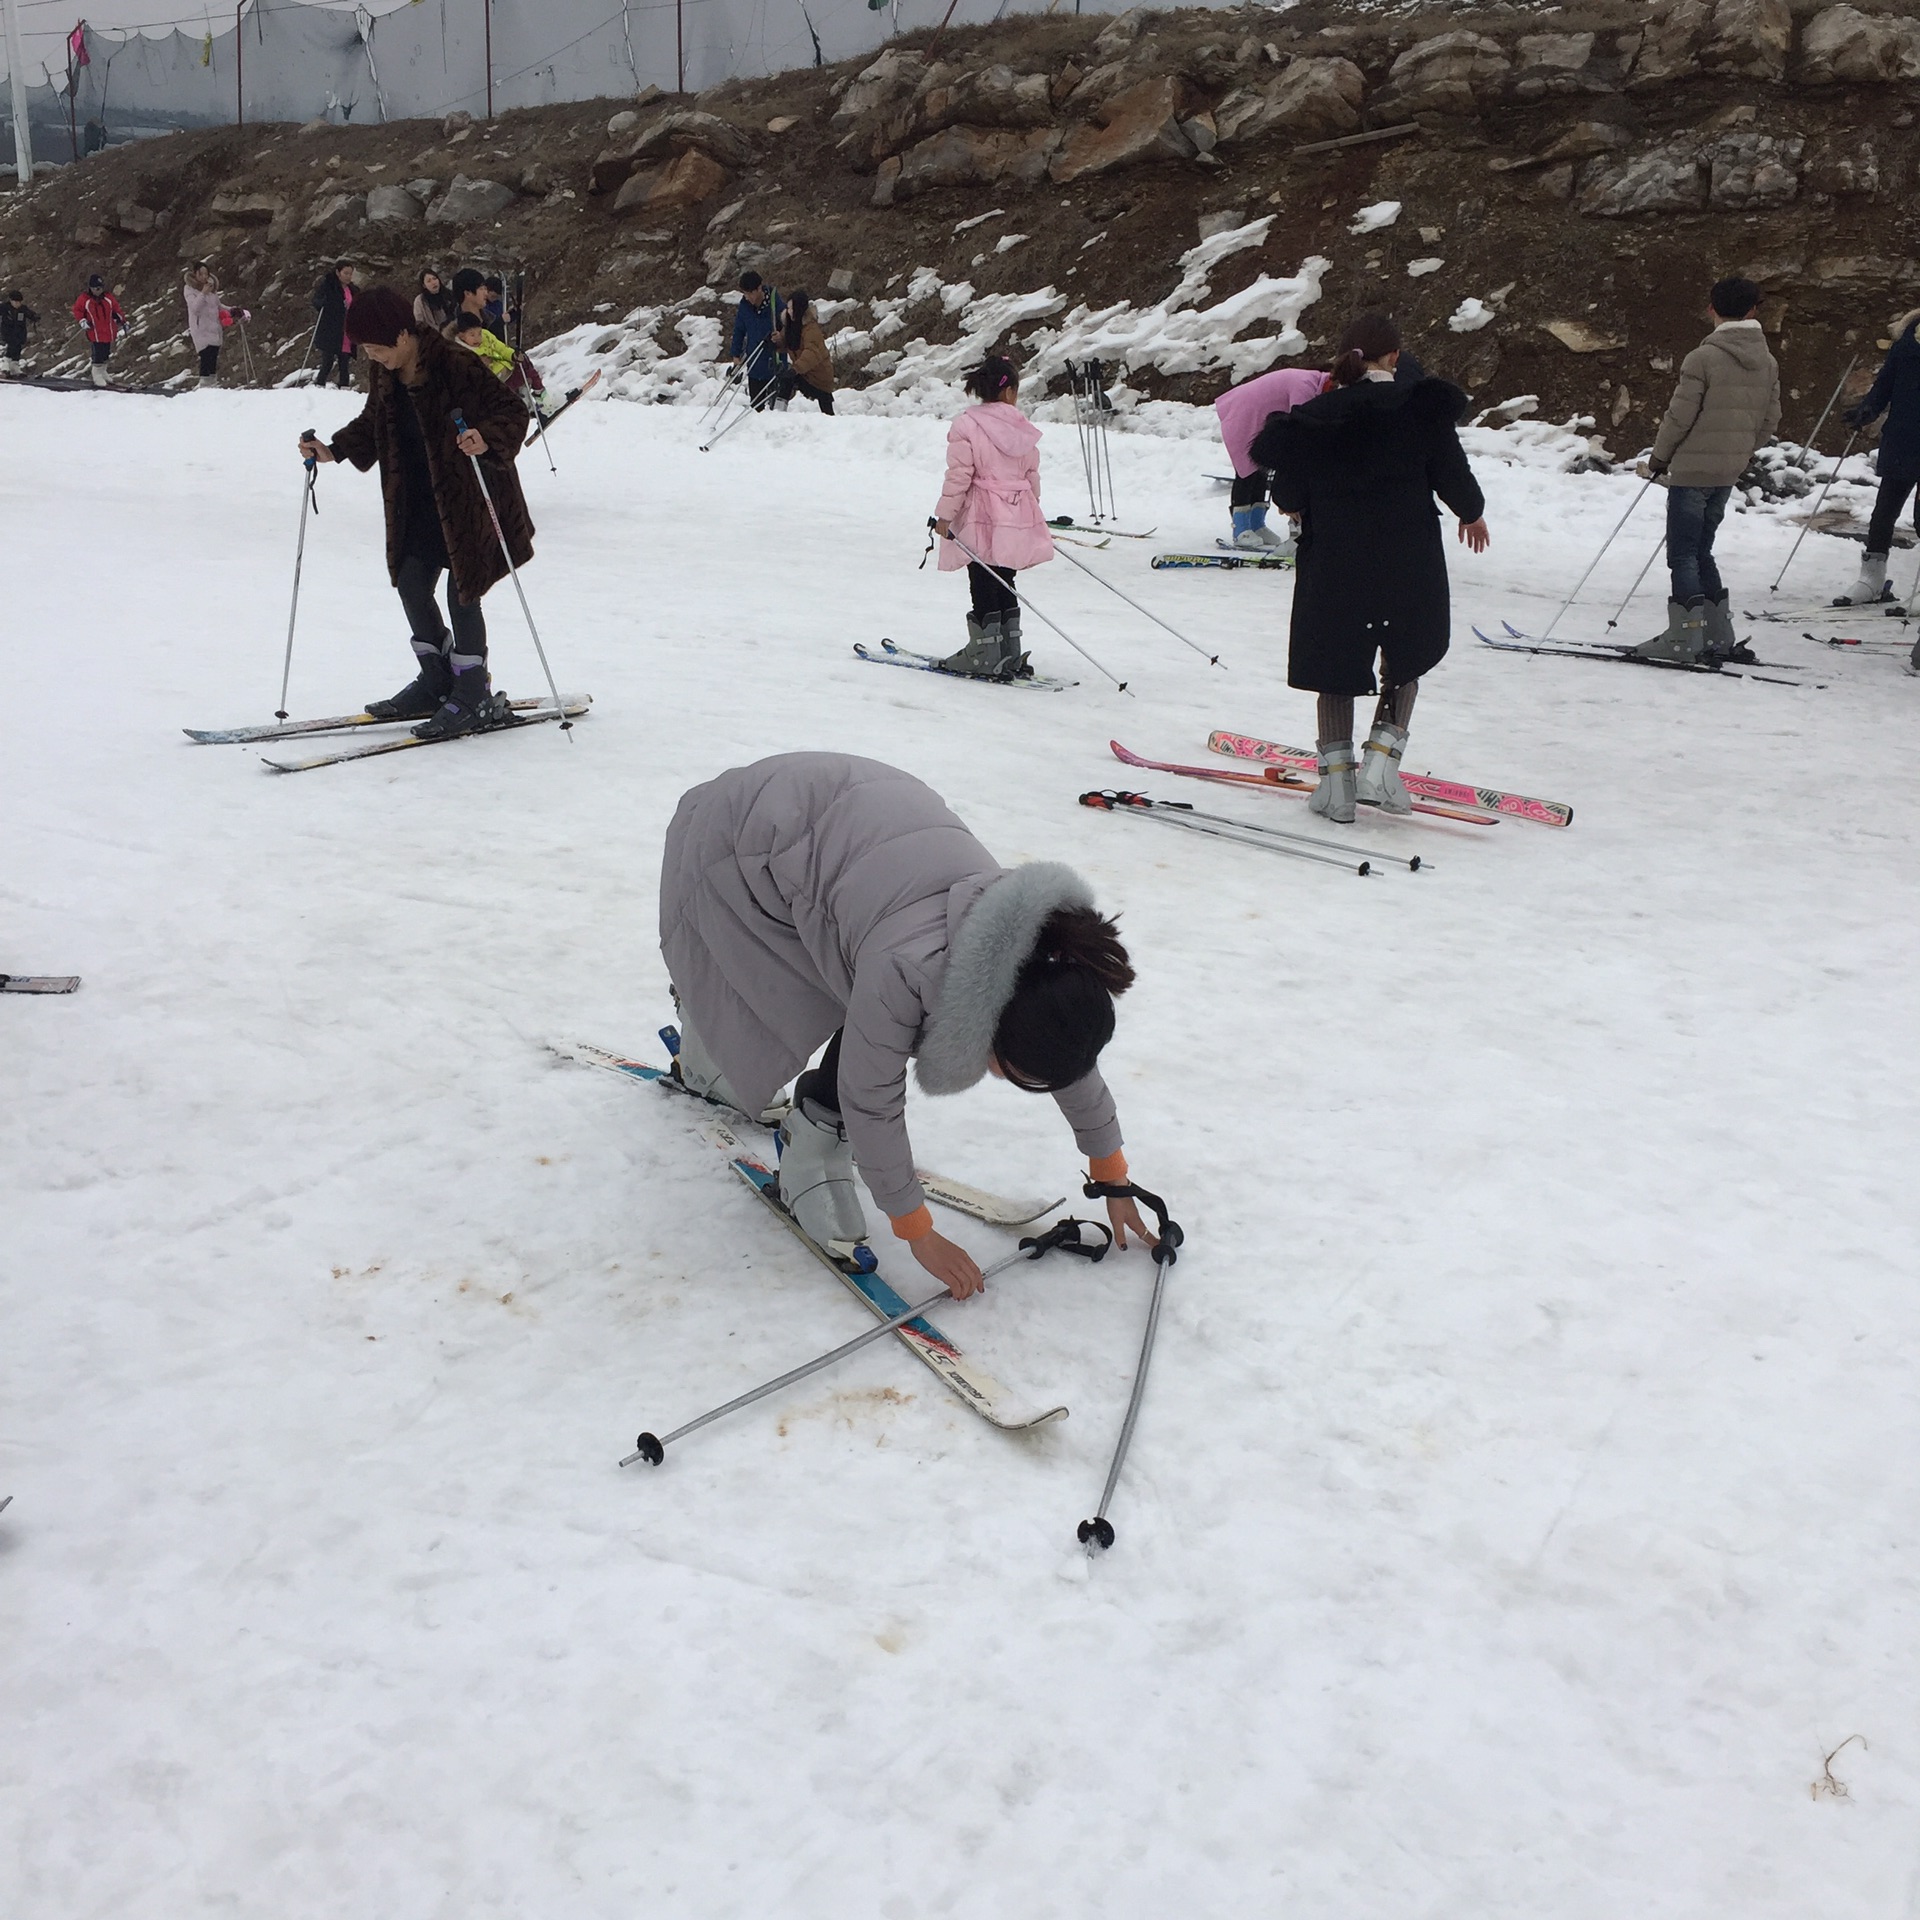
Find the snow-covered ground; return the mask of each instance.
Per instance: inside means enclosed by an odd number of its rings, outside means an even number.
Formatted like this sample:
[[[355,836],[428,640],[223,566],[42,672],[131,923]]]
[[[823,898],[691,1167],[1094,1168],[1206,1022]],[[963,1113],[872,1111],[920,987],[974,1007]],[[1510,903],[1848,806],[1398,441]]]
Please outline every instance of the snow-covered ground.
[[[1893,655],[1839,657],[1769,627],[1758,642],[1824,691],[1490,654],[1467,623],[1544,621],[1638,483],[1501,460],[1475,435],[1495,546],[1455,562],[1459,641],[1419,704],[1413,763],[1575,804],[1570,830],[1367,820],[1353,837],[1418,849],[1431,868],[1365,880],[1076,808],[1080,790],[1119,783],[1301,828],[1301,803],[1122,773],[1106,745],[1200,761],[1211,725],[1306,740],[1312,702],[1284,687],[1285,578],[1148,572],[1150,550],[1208,543],[1226,519],[1204,440],[1129,433],[1112,447],[1120,504],[1159,538],[1077,555],[1226,657],[1215,671],[1062,563],[1032,577],[1039,603],[1134,686],[1010,694],[857,663],[854,639],[957,643],[963,586],[916,566],[940,468],[937,419],[758,419],[703,456],[688,408],[583,406],[523,468],[540,538],[526,585],[563,683],[596,699],[570,742],[551,727],[282,779],[179,728],[266,719],[276,701],[300,480],[293,436],[358,404],[337,394],[210,394],[168,399],[0,393],[5,675],[0,968],[85,974],[74,999],[0,999],[0,1495],[0,1905],[12,1920],[138,1915],[854,1917],[1314,1914],[1340,1920],[1882,1916],[1920,1911],[1915,1370],[1915,701]],[[629,1446],[860,1328],[862,1315],[733,1184],[676,1104],[546,1052],[557,1034],[646,1053],[669,1007],[654,935],[658,843],[678,793],[726,765],[792,747],[844,747],[922,772],[1006,859],[1070,859],[1121,912],[1141,970],[1109,1058],[1136,1168],[1188,1228],[1109,1557],[1091,1569],[1077,1547],[1120,1417],[1151,1275],[1142,1256],[1013,1274],[941,1319],[1012,1386],[1069,1401],[1072,1418],[1022,1441],[980,1425],[893,1343],[690,1441],[657,1472],[613,1465]],[[292,706],[341,712],[409,673],[368,477],[325,469],[308,543]],[[1077,1165],[1052,1106],[999,1086],[911,1109],[923,1159],[1002,1190],[1067,1192]],[[1793,533],[1780,517],[1733,516],[1723,542],[1739,602],[1765,590]],[[507,588],[489,599],[501,683],[538,691],[530,643]],[[1650,517],[1600,570],[1591,635],[1658,533]],[[1858,549],[1815,537],[1795,573],[1830,592]],[[1050,505],[1076,505],[1077,446],[1049,428]],[[1044,670],[1077,662],[1032,626]]]

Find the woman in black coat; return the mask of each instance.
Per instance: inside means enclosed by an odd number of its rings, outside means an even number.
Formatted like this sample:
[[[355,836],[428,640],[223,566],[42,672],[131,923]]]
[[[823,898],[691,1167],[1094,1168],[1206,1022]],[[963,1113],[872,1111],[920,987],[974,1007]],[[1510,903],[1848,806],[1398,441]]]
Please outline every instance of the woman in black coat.
[[[1844,417],[1857,432],[1885,413],[1876,466],[1880,483],[1865,542],[1860,576],[1835,605],[1865,604],[1887,597],[1886,575],[1895,523],[1920,479],[1920,338],[1920,309],[1906,315],[1895,325],[1895,340],[1871,389]],[[1920,505],[1916,503],[1915,528],[1920,531]]]
[[[1450,614],[1447,567],[1434,495],[1459,517],[1459,537],[1477,554],[1489,545],[1482,495],[1455,431],[1467,403],[1460,389],[1434,377],[1395,381],[1401,346],[1398,330],[1382,315],[1362,315],[1345,332],[1329,392],[1269,421],[1252,444],[1252,459],[1273,472],[1272,500],[1301,523],[1291,629],[1288,684],[1319,694],[1317,741],[1321,784],[1309,804],[1332,821],[1352,821],[1356,800],[1398,813],[1412,808],[1398,772],[1420,677],[1438,663],[1448,649]],[[1357,770],[1353,747],[1353,698],[1380,692],[1364,770]]]

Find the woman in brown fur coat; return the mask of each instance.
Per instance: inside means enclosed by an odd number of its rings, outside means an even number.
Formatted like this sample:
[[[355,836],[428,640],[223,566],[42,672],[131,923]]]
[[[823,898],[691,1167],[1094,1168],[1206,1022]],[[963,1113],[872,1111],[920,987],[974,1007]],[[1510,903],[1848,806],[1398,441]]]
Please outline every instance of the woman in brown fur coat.
[[[373,363],[366,407],[328,443],[302,436],[300,454],[325,462],[345,460],[363,471],[378,463],[384,499],[389,573],[406,611],[419,670],[413,682],[390,699],[371,703],[366,711],[384,719],[420,719],[417,737],[440,738],[504,722],[508,712],[490,689],[482,597],[509,569],[470,456],[480,459],[514,566],[531,560],[533,527],[514,467],[529,424],[526,410],[477,357],[416,326],[411,303],[391,288],[372,289],[354,302],[354,335]],[[452,630],[441,619],[434,595],[442,571],[449,575],[445,599]],[[463,414],[467,431],[456,431],[455,412]]]

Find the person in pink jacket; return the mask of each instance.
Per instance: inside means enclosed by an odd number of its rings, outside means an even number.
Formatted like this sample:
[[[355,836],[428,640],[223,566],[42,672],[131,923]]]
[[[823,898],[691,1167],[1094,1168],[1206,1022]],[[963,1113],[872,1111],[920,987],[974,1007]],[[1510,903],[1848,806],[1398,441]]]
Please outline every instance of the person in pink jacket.
[[[1273,413],[1285,413],[1324,392],[1331,377],[1319,370],[1281,367],[1225,391],[1214,402],[1222,437],[1236,476],[1230,497],[1233,531],[1231,546],[1249,551],[1285,553],[1291,546],[1267,527],[1268,475],[1251,457],[1251,444]]]
[[[942,571],[967,567],[972,598],[967,646],[941,663],[946,670],[991,679],[1015,679],[1031,673],[1021,646],[1020,605],[1012,583],[1016,571],[1051,560],[1055,547],[1039,503],[1039,429],[1018,409],[1018,370],[1005,357],[990,355],[967,375],[964,388],[979,402],[956,417],[949,430],[945,484],[935,511],[935,531],[941,540],[938,565]]]

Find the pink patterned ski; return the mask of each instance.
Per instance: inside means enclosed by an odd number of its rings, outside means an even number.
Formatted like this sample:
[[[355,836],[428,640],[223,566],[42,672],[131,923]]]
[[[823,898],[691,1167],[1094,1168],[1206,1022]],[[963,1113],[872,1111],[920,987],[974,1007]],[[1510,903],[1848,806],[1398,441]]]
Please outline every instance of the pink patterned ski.
[[[1538,799],[1494,789],[1403,771],[1400,779],[1409,792],[1437,801],[1477,807],[1552,827],[1566,827],[1574,816],[1571,805]],[[1209,750],[1220,755],[1309,770],[1317,766],[1314,752],[1217,729],[1209,735]]]

